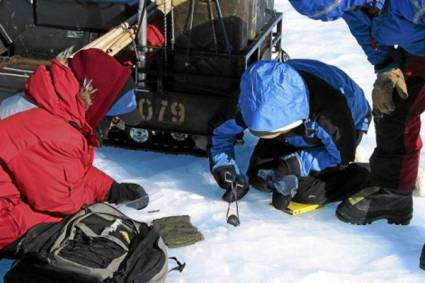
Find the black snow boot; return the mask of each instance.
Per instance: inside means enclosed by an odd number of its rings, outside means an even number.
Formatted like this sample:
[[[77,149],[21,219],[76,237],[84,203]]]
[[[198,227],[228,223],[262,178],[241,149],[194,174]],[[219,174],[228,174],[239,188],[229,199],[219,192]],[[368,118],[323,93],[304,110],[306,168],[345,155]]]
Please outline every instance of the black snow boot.
[[[420,258],[420,268],[424,270],[425,270],[425,243],[424,246],[423,246]]]
[[[394,192],[384,188],[376,187],[368,187],[342,202],[338,207],[336,211],[337,218],[344,222],[359,225],[365,225],[381,219],[386,219],[389,224],[408,225],[412,217],[413,207],[413,201],[411,193]]]

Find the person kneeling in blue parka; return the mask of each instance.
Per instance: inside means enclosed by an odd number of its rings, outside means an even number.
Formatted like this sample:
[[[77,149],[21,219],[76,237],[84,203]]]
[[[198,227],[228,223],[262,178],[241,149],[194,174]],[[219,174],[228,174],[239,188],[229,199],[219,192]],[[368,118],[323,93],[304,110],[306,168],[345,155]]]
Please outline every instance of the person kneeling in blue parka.
[[[278,191],[285,188],[287,181],[296,178],[297,188],[294,198],[297,202],[322,204],[343,199],[357,192],[368,179],[369,169],[361,164],[351,163],[355,157],[355,152],[364,132],[368,131],[371,115],[370,108],[362,90],[348,75],[336,67],[314,60],[298,59],[285,62],[261,61],[253,65],[243,74],[240,85],[239,112],[233,116],[215,120],[209,149],[211,170],[219,186],[226,190],[223,199],[229,202],[235,201],[235,194],[231,193],[231,188],[237,188],[236,198],[240,199],[248,192],[249,184],[262,191]],[[260,138],[251,158],[246,178],[240,171],[235,161],[234,144],[237,136],[247,128],[254,135]]]

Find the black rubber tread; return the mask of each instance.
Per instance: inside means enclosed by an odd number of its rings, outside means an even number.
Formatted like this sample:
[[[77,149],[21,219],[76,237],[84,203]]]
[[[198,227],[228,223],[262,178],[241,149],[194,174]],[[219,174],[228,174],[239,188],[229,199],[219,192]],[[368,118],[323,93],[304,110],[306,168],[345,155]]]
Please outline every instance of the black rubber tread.
[[[349,217],[346,215],[341,214],[337,209],[336,213],[336,217],[340,220],[346,223],[357,225],[367,225],[371,224],[376,221],[386,219],[388,223],[388,224],[403,225],[409,225],[412,218],[412,214],[402,216],[386,215],[382,215],[374,217],[365,218],[361,218]]]

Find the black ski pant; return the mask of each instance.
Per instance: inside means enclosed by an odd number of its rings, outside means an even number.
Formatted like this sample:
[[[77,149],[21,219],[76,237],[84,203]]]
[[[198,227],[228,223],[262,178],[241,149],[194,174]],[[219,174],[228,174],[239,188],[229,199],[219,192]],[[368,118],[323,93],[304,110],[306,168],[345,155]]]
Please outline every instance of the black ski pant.
[[[343,200],[356,193],[363,188],[368,185],[370,170],[369,165],[364,163],[352,163],[347,166],[339,168],[333,168],[304,177],[299,177],[299,187],[293,200],[298,202],[305,203],[323,204],[331,202]],[[277,139],[260,139],[255,148],[251,158],[249,168],[247,172],[251,185],[255,188],[260,188],[261,179],[257,177],[259,169],[269,169],[274,170],[277,166],[281,157],[296,152],[298,149]]]
[[[422,145],[420,134],[421,121],[420,116],[425,108],[425,57],[411,56],[406,56],[404,60],[403,70],[405,75],[409,97],[403,101],[394,91],[393,98],[396,110],[389,115],[374,112],[374,119],[376,130],[376,141],[377,145],[370,159],[371,173],[371,184],[402,192],[411,192],[414,190],[418,172],[420,152]]]

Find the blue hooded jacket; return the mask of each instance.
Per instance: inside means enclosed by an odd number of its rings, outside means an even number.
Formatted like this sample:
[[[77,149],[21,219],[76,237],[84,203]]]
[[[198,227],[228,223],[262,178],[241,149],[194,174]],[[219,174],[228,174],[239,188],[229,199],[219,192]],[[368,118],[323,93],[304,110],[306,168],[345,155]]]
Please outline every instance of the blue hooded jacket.
[[[245,123],[250,130],[259,131],[268,131],[270,132],[289,125],[297,121],[307,119],[309,115],[308,91],[303,80],[296,70],[289,64],[283,64],[273,61],[263,61],[253,65],[243,75],[241,81],[241,94],[239,98],[239,108]]]
[[[421,56],[425,56],[425,0],[380,0],[376,1],[370,0],[290,0],[291,4],[298,12],[311,18],[326,21],[334,20],[342,17],[347,23],[352,33],[365,52],[369,60],[375,67],[377,71],[384,70],[399,63],[394,61],[391,55],[397,45],[411,54]],[[369,15],[360,8],[368,5],[376,7],[380,12],[375,16]]]
[[[290,60],[284,63],[273,61],[260,61],[249,68],[241,78],[241,93],[239,99],[239,106],[242,122],[232,119],[227,120],[215,127],[211,138],[210,159],[213,171],[219,167],[227,165],[234,165],[239,175],[234,156],[234,150],[233,145],[237,135],[247,128],[254,131],[269,132],[289,125],[301,119],[309,136],[295,135],[285,138],[282,142],[300,149],[294,153],[299,162],[301,170],[301,176],[306,176],[312,171],[321,171],[353,160],[356,146],[356,131],[367,132],[370,121],[370,108],[360,87],[341,70],[335,67],[313,60],[299,60]],[[308,142],[305,138],[319,140],[315,145]]]

